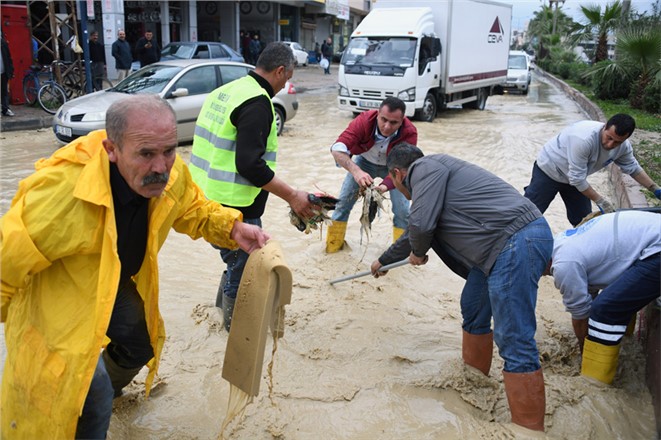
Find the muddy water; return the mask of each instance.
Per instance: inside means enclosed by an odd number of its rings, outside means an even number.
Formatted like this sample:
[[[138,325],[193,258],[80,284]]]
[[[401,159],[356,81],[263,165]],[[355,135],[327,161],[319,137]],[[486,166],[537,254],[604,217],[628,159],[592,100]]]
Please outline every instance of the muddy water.
[[[391,214],[382,212],[375,221],[371,238],[361,237],[358,208],[352,213],[347,234],[348,247],[338,254],[324,255],[325,231],[304,235],[289,224],[288,209],[282,200],[270,198],[263,226],[280,242],[295,282],[291,305],[287,306],[285,336],[279,340],[272,369],[272,391],[263,388],[240,420],[233,421],[224,433],[227,439],[402,439],[520,438],[509,422],[509,413],[502,383],[502,361],[496,354],[489,379],[464,373],[461,361],[461,319],[458,299],[464,282],[445,268],[434,254],[423,267],[403,266],[376,280],[368,277],[330,286],[328,280],[366,270],[391,241]],[[222,265],[216,252],[208,244],[173,233],[160,254],[161,306],[168,334],[158,381],[149,400],[144,400],[142,383],[132,384],[122,398],[116,399],[109,439],[217,439],[227,408],[230,385],[220,377],[227,335],[222,329],[222,318],[213,305]],[[538,340],[545,376],[547,401],[546,436],[553,439],[654,438],[654,421],[650,396],[643,381],[644,365],[641,352],[633,337],[624,342],[614,387],[602,389],[583,381],[579,375],[579,359],[569,317],[550,278],[541,281],[538,304]],[[568,123],[585,117],[574,104],[552,87],[536,80],[527,97],[516,95],[489,98],[485,112],[448,109],[432,124],[417,123],[421,147],[427,154],[443,152],[474,162],[496,173],[521,191],[529,180],[532,164],[543,143]],[[318,71],[293,77],[301,90],[299,115],[287,123],[281,140],[277,174],[296,188],[338,193],[345,173],[334,166],[328,147],[351,120],[351,114],[337,110],[333,84]],[[2,153],[3,202],[16,189],[14,177],[5,178],[5,168],[29,169],[30,161],[15,157],[10,165]],[[554,202],[546,214],[554,233],[568,226],[561,202]],[[605,174],[589,178],[598,191],[609,192]],[[180,149],[186,158],[191,148]],[[3,152],[9,143],[3,139]],[[268,380],[265,367],[262,380]]]

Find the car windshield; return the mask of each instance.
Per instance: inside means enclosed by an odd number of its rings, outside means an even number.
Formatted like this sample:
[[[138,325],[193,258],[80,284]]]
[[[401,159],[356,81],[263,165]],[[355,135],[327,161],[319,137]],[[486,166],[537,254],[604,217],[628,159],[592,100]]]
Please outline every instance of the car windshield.
[[[510,55],[509,57],[508,68],[511,69],[520,69],[524,70],[528,68],[527,67],[526,57],[522,55]]]
[[[170,57],[182,59],[191,59],[195,50],[196,46],[195,44],[170,44],[164,48],[161,53],[161,57]]]
[[[150,65],[135,73],[112,89],[116,92],[133,94],[134,93],[146,93],[155,94],[161,92],[172,78],[178,74],[184,68],[176,66],[156,65]]]
[[[390,66],[409,67],[413,65],[417,40],[414,38],[407,38],[372,37],[368,38],[352,38],[344,52],[342,63],[346,65],[383,66]]]

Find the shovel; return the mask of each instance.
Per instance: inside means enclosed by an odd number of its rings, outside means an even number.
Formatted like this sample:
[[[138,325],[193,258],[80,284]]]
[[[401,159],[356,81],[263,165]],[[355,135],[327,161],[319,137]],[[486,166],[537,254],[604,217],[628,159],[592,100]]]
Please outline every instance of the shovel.
[[[350,280],[368,275],[372,275],[370,270],[362,272],[356,274],[342,277],[332,280],[329,283],[332,285],[341,282]],[[379,272],[384,272],[389,270],[409,263],[408,257],[407,259],[387,265],[383,266],[379,269]]]

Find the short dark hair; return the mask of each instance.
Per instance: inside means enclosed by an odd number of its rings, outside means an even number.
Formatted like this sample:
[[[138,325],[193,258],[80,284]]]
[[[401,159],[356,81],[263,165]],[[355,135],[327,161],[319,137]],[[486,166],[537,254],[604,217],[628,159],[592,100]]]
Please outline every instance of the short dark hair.
[[[635,130],[636,126],[634,118],[627,114],[620,113],[613,116],[607,121],[606,125],[606,129],[608,129],[612,126],[615,126],[615,133],[619,136],[631,136]]]
[[[387,156],[386,163],[389,174],[394,168],[403,169],[408,169],[412,163],[424,156],[424,153],[417,147],[406,142],[401,142],[393,146]]]
[[[391,112],[396,110],[400,110],[405,116],[406,112],[406,105],[403,101],[398,98],[394,97],[386,97],[381,103],[379,108],[381,109],[385,106],[387,106]]]
[[[294,69],[296,61],[293,52],[289,46],[281,42],[273,42],[268,44],[259,56],[255,67],[262,69],[267,72],[271,72],[275,70],[280,66],[284,66],[285,70],[289,72]]]

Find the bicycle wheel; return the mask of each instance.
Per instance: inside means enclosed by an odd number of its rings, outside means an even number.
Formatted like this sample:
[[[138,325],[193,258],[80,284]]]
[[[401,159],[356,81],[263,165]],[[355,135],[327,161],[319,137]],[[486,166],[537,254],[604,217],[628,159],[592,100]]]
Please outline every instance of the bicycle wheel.
[[[41,107],[47,112],[54,115],[60,107],[67,101],[67,97],[63,88],[54,82],[49,82],[40,87],[37,97],[38,101]]]
[[[37,100],[37,95],[39,87],[38,80],[34,74],[30,73],[23,78],[23,89],[24,97],[26,101],[29,105],[33,105]]]

